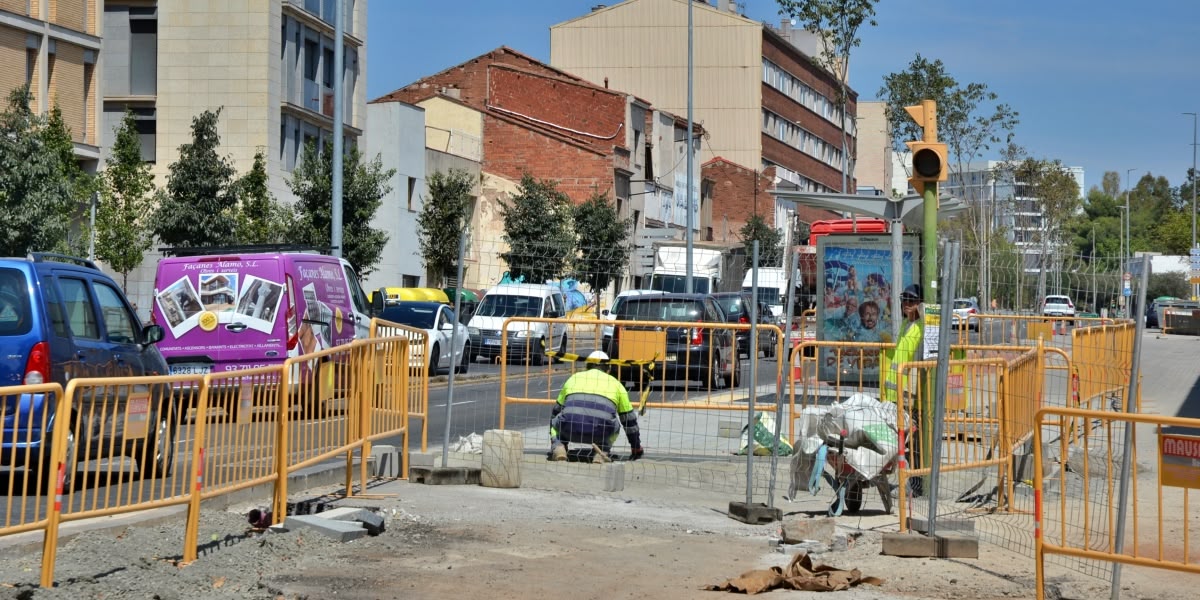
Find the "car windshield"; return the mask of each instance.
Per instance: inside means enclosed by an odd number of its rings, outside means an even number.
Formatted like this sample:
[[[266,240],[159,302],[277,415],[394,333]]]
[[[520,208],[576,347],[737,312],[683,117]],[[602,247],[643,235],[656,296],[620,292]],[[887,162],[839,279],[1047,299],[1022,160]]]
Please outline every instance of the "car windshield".
[[[760,286],[758,289],[758,298],[761,303],[769,305],[780,304],[780,300],[781,296],[779,288],[769,287],[764,287]],[[744,287],[742,291],[748,293],[752,293],[752,287]]]
[[[954,309],[961,309],[972,308],[972,303],[968,300],[954,300]]]
[[[1052,304],[1069,304],[1070,300],[1064,296],[1048,296],[1045,303]]]
[[[0,270],[0,336],[22,335],[29,332],[32,325],[28,287],[25,276],[20,270],[4,268]]]
[[[668,293],[687,293],[685,275],[670,275],[654,274],[651,278],[651,289]],[[709,281],[702,277],[693,276],[692,280],[694,293],[709,293]]]
[[[700,303],[696,301],[671,299],[630,299],[623,306],[618,318],[622,320],[653,321],[700,322],[702,313]]]
[[[480,303],[475,312],[475,316],[494,317],[538,317],[542,304],[542,298],[529,296],[488,294]]]
[[[407,305],[403,303],[387,307],[378,317],[383,320],[420,329],[433,329],[437,311],[435,307]]]

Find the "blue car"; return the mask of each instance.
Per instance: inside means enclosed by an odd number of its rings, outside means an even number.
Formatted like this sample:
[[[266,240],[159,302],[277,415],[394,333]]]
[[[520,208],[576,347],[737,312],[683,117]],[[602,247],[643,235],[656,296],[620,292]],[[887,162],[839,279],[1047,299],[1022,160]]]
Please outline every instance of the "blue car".
[[[3,432],[0,441],[0,464],[34,470],[49,468],[51,434],[66,426],[68,467],[78,467],[73,457],[133,456],[142,476],[169,476],[173,457],[175,423],[179,410],[170,406],[172,392],[166,384],[116,386],[100,393],[79,394],[70,416],[56,414],[58,400],[45,394],[5,393],[5,387],[58,382],[65,387],[71,379],[82,377],[132,376],[168,374],[167,364],[154,344],[164,337],[160,325],[143,326],[121,288],[88,260],[46,253],[36,253],[24,258],[0,258],[0,398],[3,402]],[[147,430],[125,437],[128,398],[137,398],[136,412],[145,411]],[[67,468],[68,479],[74,474],[74,468]]]

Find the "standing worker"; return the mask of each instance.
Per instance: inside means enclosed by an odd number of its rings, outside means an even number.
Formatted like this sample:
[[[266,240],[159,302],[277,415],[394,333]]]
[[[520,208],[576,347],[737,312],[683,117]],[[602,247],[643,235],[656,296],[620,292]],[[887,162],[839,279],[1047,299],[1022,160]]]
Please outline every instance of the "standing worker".
[[[568,460],[568,443],[583,444],[582,448],[569,452],[578,459],[589,459],[595,462],[606,462],[622,426],[632,451],[630,460],[636,460],[643,455],[637,418],[624,385],[607,372],[609,356],[604,352],[597,350],[588,355],[586,369],[573,375],[564,383],[553,410],[550,432],[552,440],[550,459],[556,461]],[[597,454],[593,447],[600,449]]]
[[[922,287],[918,284],[911,284],[905,288],[900,297],[903,320],[900,336],[892,350],[885,351],[881,366],[883,373],[882,399],[889,402],[898,403],[905,398],[916,398],[917,402],[912,402],[910,406],[911,416],[910,424],[920,425],[922,409],[918,402],[924,400],[913,395],[909,387],[907,374],[900,371],[900,366],[920,359],[924,330],[922,320]],[[908,460],[909,468],[922,468],[921,443],[909,436],[908,443],[910,448]],[[917,476],[908,480],[910,494],[915,498],[923,495],[923,480]],[[898,428],[905,427],[900,422]],[[906,452],[903,447],[899,452]]]

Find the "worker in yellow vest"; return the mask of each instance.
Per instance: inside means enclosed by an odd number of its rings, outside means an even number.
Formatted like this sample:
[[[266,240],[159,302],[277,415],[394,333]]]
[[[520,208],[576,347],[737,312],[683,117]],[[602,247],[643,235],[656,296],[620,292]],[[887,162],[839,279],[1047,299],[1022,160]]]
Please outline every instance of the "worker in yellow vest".
[[[901,334],[894,348],[884,352],[882,399],[891,402],[897,402],[907,390],[907,375],[898,371],[898,367],[906,363],[919,360],[918,355],[923,338],[923,328],[921,310],[921,299],[922,289],[919,284],[911,284],[900,294],[901,310],[904,321],[901,327]]]

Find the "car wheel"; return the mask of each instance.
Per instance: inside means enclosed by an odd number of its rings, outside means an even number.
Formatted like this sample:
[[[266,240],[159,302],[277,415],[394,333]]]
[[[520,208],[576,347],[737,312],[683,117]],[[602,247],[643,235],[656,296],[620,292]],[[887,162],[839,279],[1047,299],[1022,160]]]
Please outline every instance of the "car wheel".
[[[156,414],[157,426],[154,430],[149,432],[139,451],[135,456],[140,477],[144,479],[169,477],[172,473],[174,454],[174,433],[172,425],[167,418],[160,418]]]
[[[564,363],[569,362],[562,358],[567,352],[567,334],[564,332],[563,336],[562,336],[558,351],[559,357],[559,362]]]
[[[464,345],[464,349],[461,357],[459,366],[456,369],[458,373],[464,374],[468,373],[470,365],[472,361],[471,347],[469,343]]]
[[[741,368],[740,359],[734,359],[731,372],[727,379],[728,386],[731,388],[736,388],[741,386],[742,382],[740,366]]]
[[[434,342],[428,361],[428,371],[427,376],[432,377],[438,373],[440,366],[440,348],[438,344]]]
[[[545,364],[546,360],[546,356],[544,353],[544,340],[541,338],[537,338],[527,347],[530,357],[529,361],[532,365],[541,366]]]

